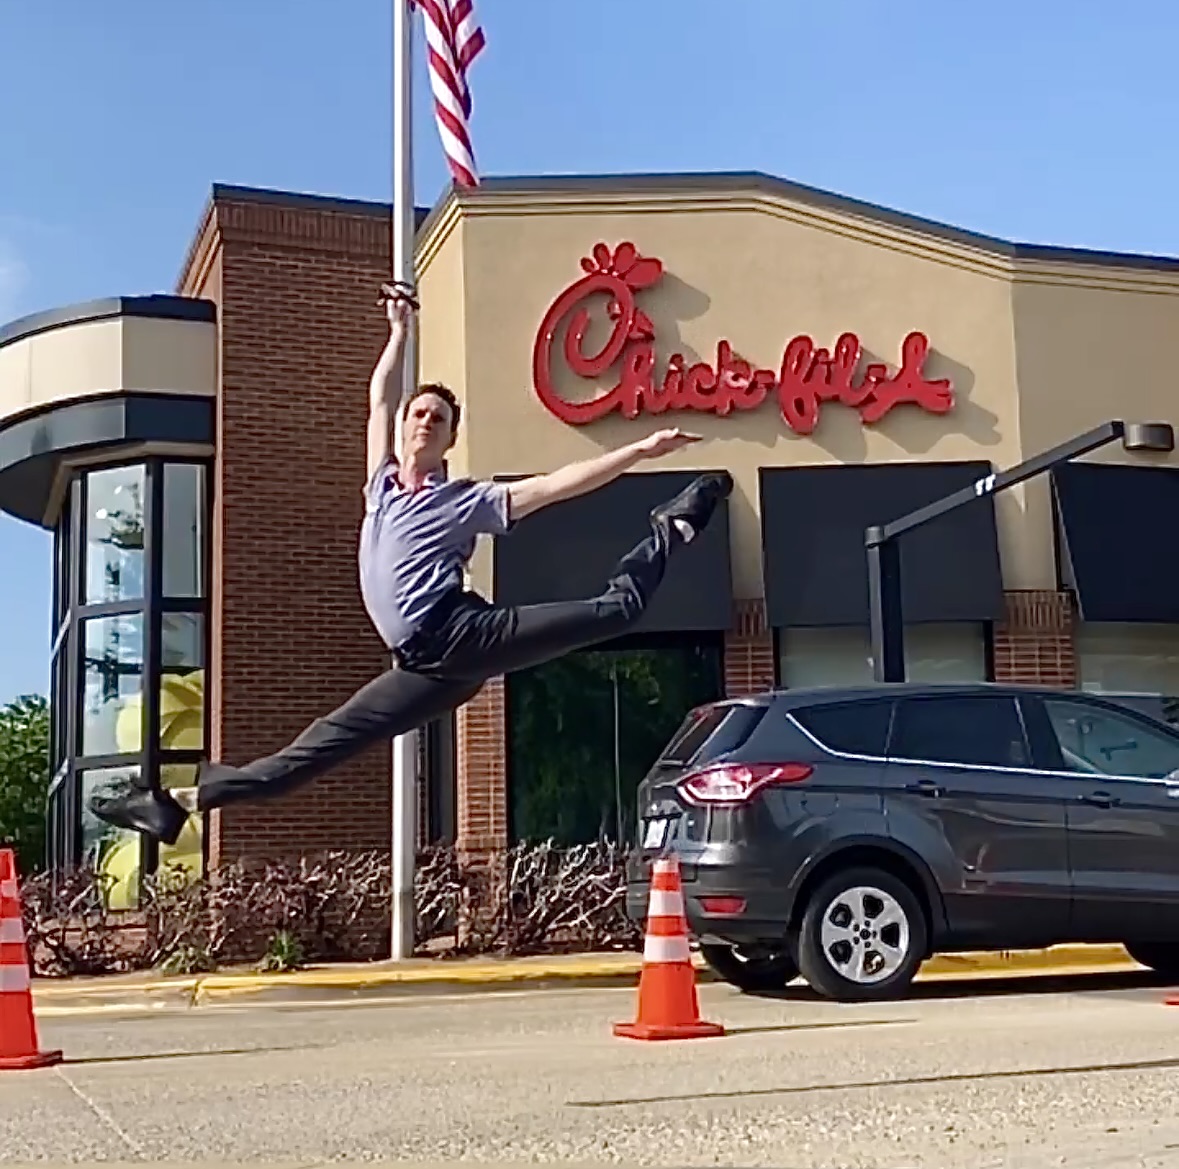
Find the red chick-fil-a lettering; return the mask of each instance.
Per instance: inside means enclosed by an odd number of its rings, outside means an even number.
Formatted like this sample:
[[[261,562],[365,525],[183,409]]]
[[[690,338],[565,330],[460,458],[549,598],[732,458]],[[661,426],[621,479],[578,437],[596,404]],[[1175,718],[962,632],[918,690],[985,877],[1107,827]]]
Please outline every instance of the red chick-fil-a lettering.
[[[953,409],[954,397],[950,379],[927,379],[923,368],[931,346],[925,334],[913,330],[902,340],[900,368],[892,375],[882,363],[871,363],[857,376],[863,349],[856,333],[843,333],[829,352],[804,334],[786,342],[778,369],[757,368],[734,352],[729,340],[718,341],[713,359],[689,364],[681,353],[672,354],[661,377],[657,371],[655,325],[636,303],[636,293],[656,285],[664,271],[659,260],[641,256],[633,243],[622,242],[613,250],[601,242],[580,263],[585,274],[561,293],[546,312],[536,336],[533,353],[534,390],[548,411],[569,425],[587,425],[616,410],[628,419],[675,410],[688,410],[720,416],[758,408],[774,393],[785,424],[798,435],[813,434],[823,402],[836,401],[858,411],[863,424],[875,424],[898,405],[911,404],[936,415]],[[572,401],[559,394],[554,383],[554,353],[559,353],[566,368],[579,378],[597,382],[616,369],[616,383],[585,400]],[[612,331],[596,354],[584,351],[591,321],[590,306],[602,302]]]

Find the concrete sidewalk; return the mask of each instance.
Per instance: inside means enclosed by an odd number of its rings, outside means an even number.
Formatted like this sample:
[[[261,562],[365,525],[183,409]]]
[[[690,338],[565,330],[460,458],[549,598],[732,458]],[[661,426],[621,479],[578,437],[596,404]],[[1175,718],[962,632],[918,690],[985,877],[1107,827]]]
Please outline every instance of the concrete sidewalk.
[[[34,995],[38,1012],[61,1014],[119,1006],[151,1006],[180,1003],[196,1006],[247,997],[288,1000],[313,999],[329,992],[380,994],[570,985],[603,986],[634,984],[642,969],[641,954],[624,952],[514,958],[434,959],[313,966],[287,973],[261,973],[249,967],[191,976],[165,976],[146,973],[107,977],[35,980]],[[924,965],[919,980],[962,979],[1141,969],[1120,946],[1062,946],[1041,950],[998,953],[970,953],[939,955]],[[695,959],[701,982],[717,981],[697,955]]]

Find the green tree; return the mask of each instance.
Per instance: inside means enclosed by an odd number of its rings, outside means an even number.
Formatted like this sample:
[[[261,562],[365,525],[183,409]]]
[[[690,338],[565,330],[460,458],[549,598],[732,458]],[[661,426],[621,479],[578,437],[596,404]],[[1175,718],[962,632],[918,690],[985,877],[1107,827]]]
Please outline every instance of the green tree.
[[[43,868],[45,863],[45,817],[49,778],[49,708],[45,698],[31,695],[22,697],[0,709],[0,845],[15,847],[21,872],[25,875]]]

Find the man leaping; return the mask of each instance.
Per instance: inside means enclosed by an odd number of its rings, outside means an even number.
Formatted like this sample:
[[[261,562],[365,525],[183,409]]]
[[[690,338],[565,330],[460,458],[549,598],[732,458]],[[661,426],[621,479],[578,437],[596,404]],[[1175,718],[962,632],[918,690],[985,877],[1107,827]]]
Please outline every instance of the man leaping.
[[[619,561],[600,595],[578,601],[520,606],[496,606],[464,587],[464,571],[480,534],[502,535],[518,520],[549,505],[594,491],[643,461],[672,452],[700,439],[677,429],[665,429],[611,452],[512,483],[445,478],[444,459],[457,437],[461,405],[444,385],[403,386],[404,346],[417,305],[411,289],[398,284],[383,289],[391,333],[371,377],[364,517],[359,540],[359,579],[365,607],[396,663],[333,712],[313,722],[289,746],[241,767],[202,763],[196,787],[166,791],[140,780],[122,795],[92,798],[91,811],[109,823],[174,844],[188,816],[239,801],[283,795],[375,743],[413,730],[473,699],[489,678],[548,662],[575,650],[616,639],[639,620],[664,576],[669,557],[700,532],[733,486],[728,473],[700,475],[679,495],[650,512],[650,533]]]

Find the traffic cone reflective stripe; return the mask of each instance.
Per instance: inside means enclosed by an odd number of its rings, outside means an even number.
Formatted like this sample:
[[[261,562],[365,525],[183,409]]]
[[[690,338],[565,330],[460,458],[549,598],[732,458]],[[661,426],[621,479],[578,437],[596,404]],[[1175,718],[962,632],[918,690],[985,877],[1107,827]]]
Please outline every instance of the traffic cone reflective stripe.
[[[691,961],[691,953],[688,939],[681,937],[658,937],[649,934],[645,940],[644,951],[644,963],[679,963]]]
[[[5,943],[23,944],[27,941],[21,918],[0,918],[0,944]]]
[[[31,989],[31,980],[28,970],[17,967],[8,967],[0,966],[0,994],[17,993],[23,992]],[[3,1041],[0,1037],[0,1050],[3,1050]]]
[[[684,917],[684,907],[682,894],[679,890],[653,887],[650,894],[648,916],[656,918],[673,917],[678,919]]]
[[[632,1023],[615,1023],[613,1030],[616,1036],[646,1040],[713,1037],[725,1034],[721,1025],[700,1020],[694,967],[692,963],[678,861],[674,857],[657,860],[653,870],[636,1021]]]
[[[11,849],[0,849],[0,1070],[33,1069],[57,1063],[62,1059],[62,1051],[39,1051],[32,999],[30,970],[16,874],[15,855]]]

